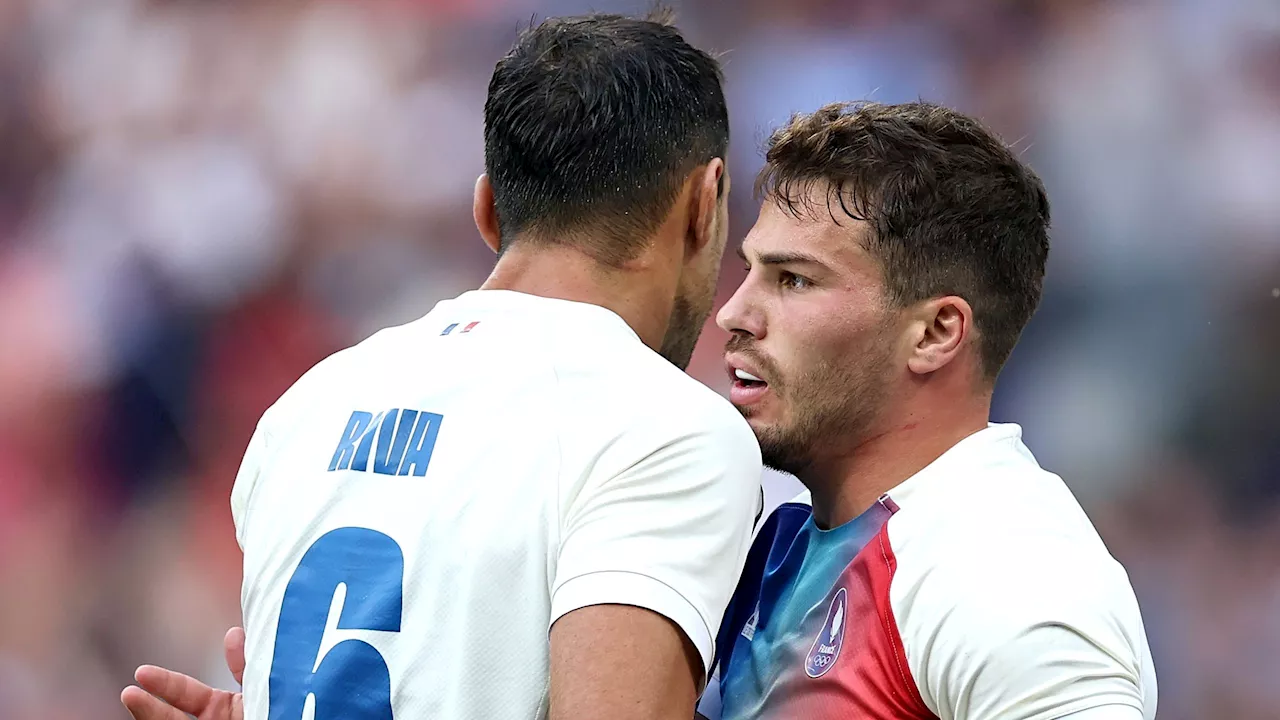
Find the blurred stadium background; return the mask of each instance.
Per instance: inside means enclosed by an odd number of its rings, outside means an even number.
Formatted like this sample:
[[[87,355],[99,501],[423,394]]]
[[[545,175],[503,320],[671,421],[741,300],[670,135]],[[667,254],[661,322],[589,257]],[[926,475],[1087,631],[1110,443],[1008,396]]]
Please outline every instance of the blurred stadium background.
[[[643,3],[569,0],[2,0],[0,15],[0,719],[125,718],[115,698],[138,662],[160,662],[225,686],[219,639],[238,618],[239,559],[226,499],[242,451],[260,411],[319,357],[482,282],[492,261],[471,226],[469,199],[482,163],[481,109],[491,66],[531,15],[645,10]],[[837,99],[940,100],[985,118],[1038,167],[1051,191],[1056,229],[1045,301],[1002,380],[995,416],[1023,423],[1033,451],[1074,488],[1136,585],[1157,659],[1163,720],[1280,718],[1280,4],[1276,0],[693,0],[673,3],[691,40],[724,53],[733,122],[734,240],[740,240],[756,215],[749,188],[766,130],[795,111]],[[711,327],[698,350],[693,374],[722,391],[721,333]],[[722,301],[743,275],[731,257],[722,276]],[[788,478],[772,477],[769,498],[776,503],[791,490]]]

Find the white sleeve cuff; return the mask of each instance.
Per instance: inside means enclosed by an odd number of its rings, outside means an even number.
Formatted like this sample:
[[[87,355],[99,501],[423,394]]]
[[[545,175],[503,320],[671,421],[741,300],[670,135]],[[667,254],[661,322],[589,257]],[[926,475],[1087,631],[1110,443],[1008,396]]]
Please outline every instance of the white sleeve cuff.
[[[1134,706],[1129,698],[1120,697],[1110,704],[1099,705],[1061,716],[1061,720],[1143,720],[1143,708]]]
[[[551,619],[552,624],[565,614],[584,607],[608,604],[635,606],[653,611],[671,620],[682,630],[702,655],[705,673],[709,673],[714,654],[714,640],[707,623],[693,605],[678,592],[666,584],[645,575],[624,571],[600,571],[577,576],[563,583],[552,596]]]

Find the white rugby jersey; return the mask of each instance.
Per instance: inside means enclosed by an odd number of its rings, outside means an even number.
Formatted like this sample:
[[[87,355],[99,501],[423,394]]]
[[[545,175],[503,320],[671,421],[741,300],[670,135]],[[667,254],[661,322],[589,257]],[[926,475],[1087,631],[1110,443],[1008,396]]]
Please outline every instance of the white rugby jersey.
[[[315,720],[414,718],[525,720],[546,716],[550,626],[559,616],[587,605],[622,604],[648,608],[676,622],[711,665],[716,630],[742,567],[761,503],[759,450],[749,426],[727,401],[651,351],[617,314],[597,306],[503,291],[472,291],[440,304],[418,321],[386,330],[317,364],[265,413],[250,444],[232,494],[232,510],[244,560],[242,603],[247,639],[244,693],[248,720],[301,720],[313,704]]]
[[[815,527],[808,495],[780,506],[761,527],[718,639],[718,687],[705,693],[699,712],[713,720],[769,720],[857,718],[864,720],[1047,720],[1066,717],[1152,720],[1156,710],[1156,678],[1139,608],[1125,571],[1110,555],[1087,517],[1060,478],[1041,469],[1022,441],[1019,426],[995,425],[969,436],[852,521],[827,531]]]

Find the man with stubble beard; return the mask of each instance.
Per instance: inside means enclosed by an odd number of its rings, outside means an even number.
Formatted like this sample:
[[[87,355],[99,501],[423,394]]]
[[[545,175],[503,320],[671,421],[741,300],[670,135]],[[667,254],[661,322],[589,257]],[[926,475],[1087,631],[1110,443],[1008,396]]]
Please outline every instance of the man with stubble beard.
[[[759,185],[764,205],[742,248],[748,276],[717,317],[731,337],[726,352],[732,400],[756,433],[766,465],[794,474],[809,492],[777,509],[761,527],[718,637],[718,687],[707,691],[699,710],[711,719],[1010,720],[1152,720],[1156,710],[1156,681],[1141,617],[1130,583],[1061,479],[1039,467],[1015,425],[988,422],[995,379],[1039,303],[1048,250],[1049,202],[1036,174],[978,121],[944,107],[914,102],[901,105],[834,105],[797,117],[772,135]]]

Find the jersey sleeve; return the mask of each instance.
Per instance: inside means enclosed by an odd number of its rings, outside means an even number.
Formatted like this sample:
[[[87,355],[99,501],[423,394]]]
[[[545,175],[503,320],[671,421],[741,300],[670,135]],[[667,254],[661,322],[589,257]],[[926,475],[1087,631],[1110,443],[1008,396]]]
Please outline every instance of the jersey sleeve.
[[[1154,709],[1155,686],[1143,681],[1145,636],[1130,585],[1118,565],[1087,564],[1066,554],[1010,558],[997,551],[951,560],[937,568],[911,589],[908,606],[901,608],[903,636],[908,662],[926,705],[943,720],[1045,720],[1064,717],[1141,719]]]
[[[1094,707],[1066,716],[1061,720],[1144,720],[1144,716],[1142,711],[1127,704],[1110,705]]]
[[[649,423],[643,442],[619,470],[594,473],[569,502],[562,523],[560,547],[552,591],[551,622],[576,609],[597,604],[621,604],[645,608],[661,614],[680,627],[700,653],[708,670],[714,654],[714,635],[744,563],[760,501],[761,458],[758,446],[747,424],[726,406],[724,411],[697,423],[687,416],[677,422]]]

